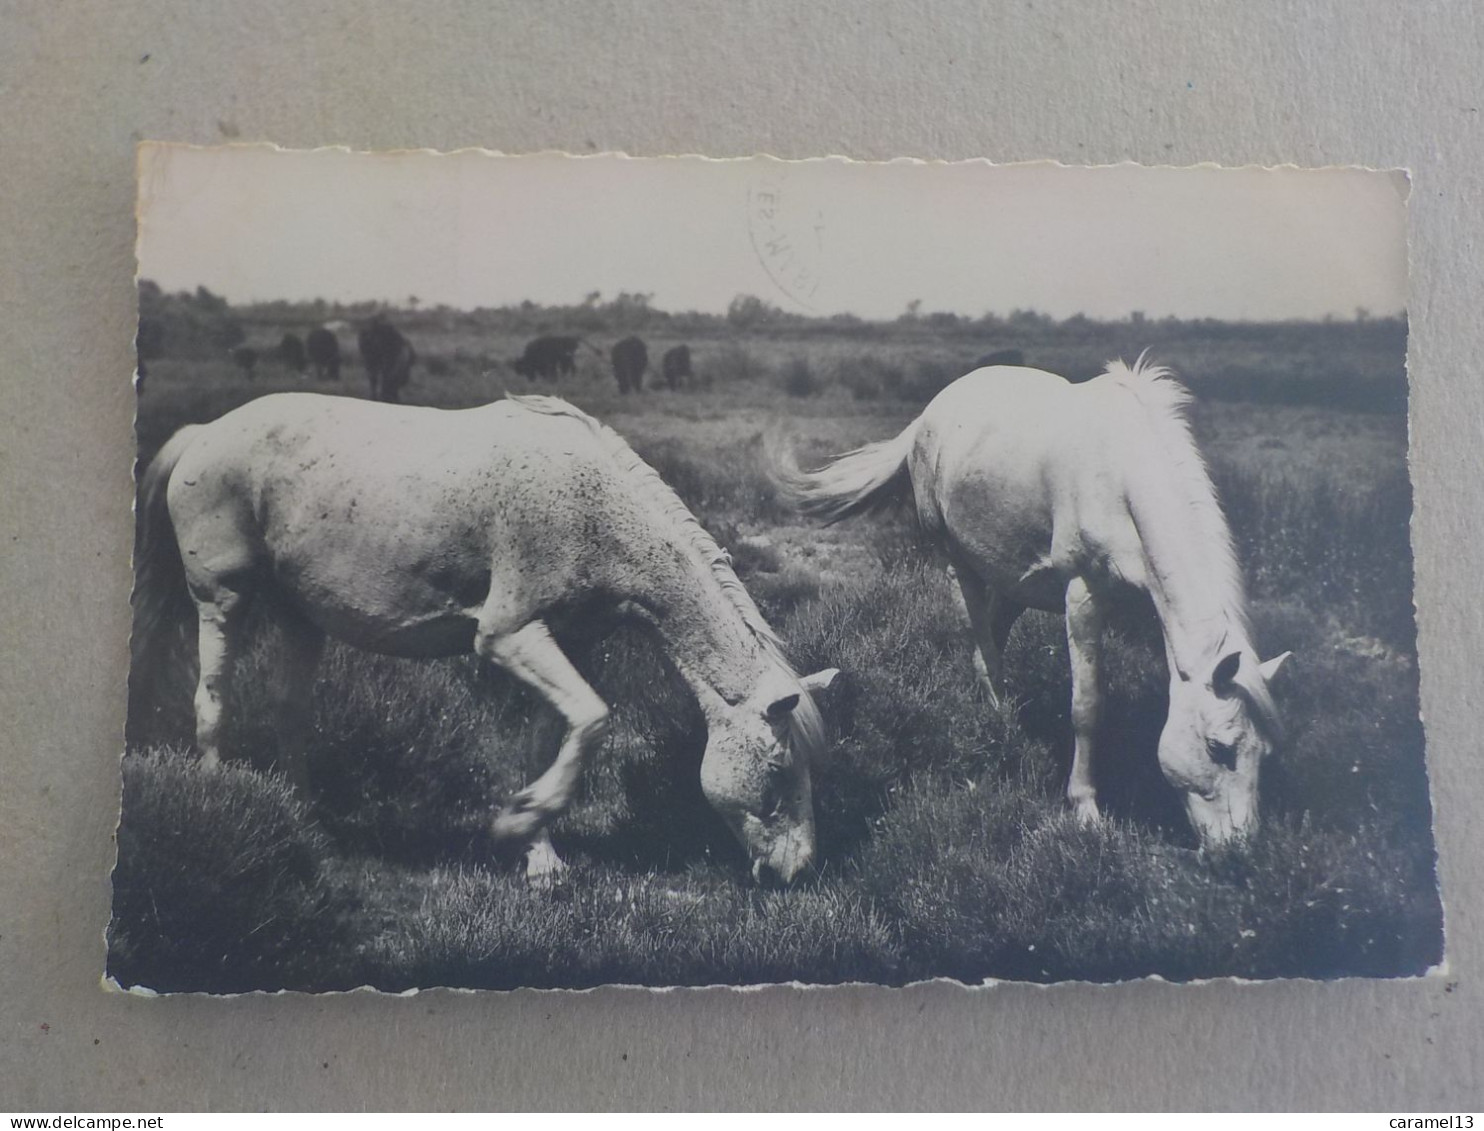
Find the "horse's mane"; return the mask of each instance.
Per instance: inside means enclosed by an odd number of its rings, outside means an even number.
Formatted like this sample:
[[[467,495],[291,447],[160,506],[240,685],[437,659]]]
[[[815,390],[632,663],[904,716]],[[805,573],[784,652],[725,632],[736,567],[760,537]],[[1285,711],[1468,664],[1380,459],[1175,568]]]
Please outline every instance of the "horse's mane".
[[[783,641],[770,626],[732,568],[730,555],[715,541],[671,487],[614,430],[564,400],[551,396],[506,394],[508,402],[539,414],[565,417],[584,424],[605,451],[656,510],[673,522],[687,545],[697,554],[768,660],[796,681],[800,678],[783,652]],[[791,735],[811,759],[824,748],[824,722],[810,693],[802,689],[799,704],[791,714]]]
[[[1130,366],[1121,360],[1108,362],[1104,374],[1139,403],[1174,470],[1166,483],[1178,493],[1187,511],[1184,517],[1198,541],[1208,552],[1213,584],[1219,589],[1227,614],[1246,645],[1252,634],[1247,612],[1245,588],[1230,529],[1210,477],[1209,469],[1192,435],[1188,412],[1194,397],[1169,368],[1149,363],[1147,350]]]

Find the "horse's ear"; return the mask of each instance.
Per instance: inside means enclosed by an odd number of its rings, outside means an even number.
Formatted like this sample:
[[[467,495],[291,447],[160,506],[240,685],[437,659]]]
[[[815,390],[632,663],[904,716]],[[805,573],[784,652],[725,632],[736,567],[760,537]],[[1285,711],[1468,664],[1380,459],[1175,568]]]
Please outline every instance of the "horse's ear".
[[[1286,651],[1281,654],[1261,663],[1259,669],[1265,682],[1269,682],[1273,679],[1284,664],[1292,655],[1291,651]]]
[[[805,691],[813,693],[825,690],[830,687],[835,679],[841,672],[836,668],[827,668],[815,673],[801,677],[799,682]]]
[[[801,697],[797,691],[782,696],[771,702],[763,712],[764,718],[771,723],[783,722],[797,706]]]
[[[1214,667],[1210,685],[1213,690],[1220,692],[1229,691],[1232,687],[1240,666],[1241,658],[1241,651],[1233,651],[1222,657]]]

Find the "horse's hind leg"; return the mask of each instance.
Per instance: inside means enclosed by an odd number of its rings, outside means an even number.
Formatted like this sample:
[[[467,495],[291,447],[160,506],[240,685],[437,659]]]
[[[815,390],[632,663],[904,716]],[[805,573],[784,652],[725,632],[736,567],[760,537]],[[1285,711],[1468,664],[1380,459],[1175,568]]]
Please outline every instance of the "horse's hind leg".
[[[1011,630],[1023,607],[1005,598],[982,583],[967,565],[961,564],[949,568],[957,581],[976,642],[975,667],[995,709],[1001,709],[1008,704],[1003,675],[1003,652]]]
[[[278,620],[283,632],[283,650],[280,662],[282,680],[279,713],[279,768],[286,774],[300,799],[307,803],[312,799],[309,748],[312,729],[312,706],[313,676],[324,650],[325,634],[301,615],[280,613]]]
[[[503,632],[488,622],[486,613],[476,636],[475,650],[529,686],[563,717],[567,730],[556,760],[536,781],[512,797],[493,823],[496,838],[530,841],[566,808],[575,793],[587,757],[608,732],[609,708],[571,664],[542,621],[533,621],[514,631]]]
[[[240,629],[248,598],[246,591],[217,586],[207,594],[193,593],[198,613],[198,638],[199,672],[194,700],[197,745],[203,767],[215,768],[221,761],[221,735],[225,700],[239,641]]]
[[[1092,769],[1096,726],[1101,704],[1100,673],[1103,615],[1085,581],[1079,577],[1072,580],[1066,590],[1066,620],[1072,680],[1072,717],[1074,729],[1073,759],[1066,796],[1081,821],[1095,821],[1100,817]]]

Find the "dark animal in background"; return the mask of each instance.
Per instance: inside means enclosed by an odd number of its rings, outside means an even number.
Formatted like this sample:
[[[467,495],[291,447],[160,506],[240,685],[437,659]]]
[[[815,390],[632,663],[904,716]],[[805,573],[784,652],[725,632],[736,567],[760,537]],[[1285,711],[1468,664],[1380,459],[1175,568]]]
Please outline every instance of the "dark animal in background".
[[[642,392],[644,376],[648,366],[648,354],[646,346],[639,338],[631,336],[618,342],[611,350],[611,358],[613,369],[621,394],[626,394],[631,391]]]
[[[377,315],[358,332],[359,350],[367,372],[372,400],[399,404],[401,390],[409,381],[411,368],[416,358],[413,348],[404,336],[382,315]]]
[[[283,366],[297,374],[303,375],[307,365],[307,360],[304,342],[295,334],[287,331],[283,336],[277,349],[278,359]]]
[[[340,380],[340,353],[338,341],[334,333],[323,327],[315,327],[307,336],[305,346],[308,359],[314,369],[317,380]]]
[[[231,351],[232,360],[242,369],[246,378],[252,380],[255,376],[255,369],[258,359],[258,352],[250,346],[239,346]]]
[[[662,376],[668,387],[673,391],[694,387],[695,377],[692,367],[691,355],[688,345],[682,344],[673,347],[665,352],[662,359]]]
[[[1007,349],[989,353],[982,356],[975,361],[971,368],[976,369],[992,366],[1024,366],[1025,360],[1022,351],[1015,349]]]
[[[575,353],[581,341],[575,336],[542,336],[528,342],[521,357],[511,363],[514,371],[532,381],[539,379],[551,381],[560,376],[569,376],[575,373]]]

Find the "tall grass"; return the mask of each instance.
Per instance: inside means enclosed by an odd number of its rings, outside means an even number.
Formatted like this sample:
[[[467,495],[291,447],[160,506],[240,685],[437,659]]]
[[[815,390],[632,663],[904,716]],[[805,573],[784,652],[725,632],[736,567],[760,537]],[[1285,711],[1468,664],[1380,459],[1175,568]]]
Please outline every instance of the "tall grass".
[[[1428,929],[1426,876],[1402,855],[1368,846],[1364,836],[1325,835],[1305,826],[1279,826],[1209,862],[1136,827],[1115,822],[1083,827],[1067,811],[992,782],[946,792],[919,785],[901,796],[855,864],[863,887],[892,922],[902,925],[907,976],[948,975],[971,981],[986,975],[1043,982],[1071,979],[1110,981],[1155,974],[1176,980],[1232,973],[1252,977],[1421,973],[1439,954]]]
[[[654,985],[741,984],[798,980],[831,983],[852,976],[895,982],[899,959],[892,926],[858,893],[828,881],[799,892],[769,893],[744,888],[701,871],[680,877],[639,876],[602,869],[586,869],[553,895],[535,892],[513,879],[471,871],[437,872],[427,877],[419,914],[398,920],[376,940],[370,959],[377,983],[392,988],[451,984],[494,988],[562,986],[579,988],[615,982]]]

